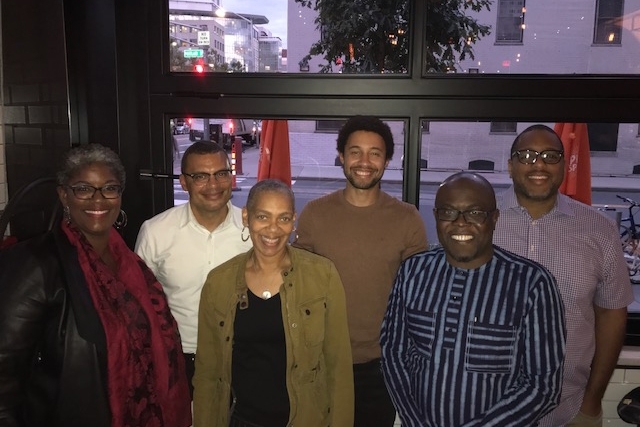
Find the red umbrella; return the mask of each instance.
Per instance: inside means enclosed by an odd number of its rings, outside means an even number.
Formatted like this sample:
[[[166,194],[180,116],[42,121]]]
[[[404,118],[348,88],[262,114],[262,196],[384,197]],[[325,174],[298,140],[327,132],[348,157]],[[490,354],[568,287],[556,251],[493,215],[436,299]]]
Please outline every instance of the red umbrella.
[[[565,158],[565,174],[564,179],[560,187],[560,192],[574,199],[589,205],[591,205],[591,177],[589,141],[587,123],[556,123],[554,129],[561,139],[564,148]]]
[[[260,156],[258,166],[258,181],[270,178],[274,179],[278,179],[291,186],[291,169],[289,139],[288,123],[287,120],[263,120],[260,141]]]

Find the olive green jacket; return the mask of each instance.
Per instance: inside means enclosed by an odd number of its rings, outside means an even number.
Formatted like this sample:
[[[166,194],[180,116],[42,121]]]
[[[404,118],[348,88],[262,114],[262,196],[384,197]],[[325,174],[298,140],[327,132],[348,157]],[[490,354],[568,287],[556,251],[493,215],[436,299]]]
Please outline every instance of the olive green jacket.
[[[353,427],[354,399],[352,361],[346,314],[344,291],[337,271],[330,260],[303,250],[287,246],[292,264],[290,269],[282,272],[283,285],[280,289],[287,358],[287,385],[290,407],[289,427]],[[247,288],[244,274],[247,261],[252,253],[253,248],[210,271],[202,291],[199,312],[199,325],[194,380],[194,427],[227,427],[229,415],[233,409],[231,383],[233,334],[236,309],[248,305]]]

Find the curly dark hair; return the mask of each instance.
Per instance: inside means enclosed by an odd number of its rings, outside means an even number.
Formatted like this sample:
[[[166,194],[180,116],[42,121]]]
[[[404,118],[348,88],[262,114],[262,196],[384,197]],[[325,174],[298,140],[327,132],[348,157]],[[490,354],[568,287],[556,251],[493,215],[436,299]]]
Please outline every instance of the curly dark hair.
[[[389,127],[389,126],[378,118],[373,116],[365,116],[359,115],[351,118],[343,125],[339,132],[337,140],[337,150],[340,154],[344,154],[345,147],[348,139],[351,134],[357,131],[366,131],[376,133],[382,137],[385,143],[385,160],[391,160],[394,152],[394,145],[393,136]]]
[[[74,175],[83,168],[88,165],[94,163],[101,163],[106,165],[112,172],[123,188],[126,183],[126,175],[124,167],[118,155],[109,148],[96,143],[81,145],[70,150],[66,154],[63,159],[62,164],[56,175],[58,185],[61,186],[67,185]]]

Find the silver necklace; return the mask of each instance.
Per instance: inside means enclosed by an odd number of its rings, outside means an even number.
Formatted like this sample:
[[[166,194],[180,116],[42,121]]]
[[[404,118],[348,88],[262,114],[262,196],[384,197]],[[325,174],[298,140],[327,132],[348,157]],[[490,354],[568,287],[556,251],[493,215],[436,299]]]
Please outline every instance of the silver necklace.
[[[264,290],[262,293],[262,298],[265,300],[270,299],[272,296],[271,292],[268,290]]]

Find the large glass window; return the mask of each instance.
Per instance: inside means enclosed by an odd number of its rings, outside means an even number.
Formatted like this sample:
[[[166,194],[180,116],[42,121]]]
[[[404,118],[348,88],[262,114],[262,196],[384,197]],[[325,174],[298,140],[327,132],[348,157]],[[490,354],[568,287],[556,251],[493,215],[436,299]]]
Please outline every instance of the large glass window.
[[[539,0],[525,8],[524,1],[510,1],[512,40],[507,41],[507,1],[459,0],[458,7],[439,8],[442,2],[405,1],[392,20],[395,30],[386,32],[384,39],[365,38],[377,22],[369,20],[348,38],[336,38],[331,25],[350,26],[349,20],[362,23],[364,18],[349,11],[345,1],[322,1],[334,7],[331,15],[318,8],[316,0],[221,0],[169,1],[168,31],[163,41],[170,41],[172,73],[154,74],[151,84],[152,141],[160,140],[171,116],[176,130],[186,121],[190,131],[175,132],[174,174],[180,173],[177,161],[189,145],[199,138],[221,141],[231,154],[228,117],[260,126],[262,118],[288,119],[293,186],[301,209],[306,201],[345,186],[335,147],[336,133],[344,120],[352,114],[372,114],[392,119],[397,151],[382,182],[383,189],[418,206],[432,242],[436,240],[431,210],[437,184],[456,170],[475,170],[489,177],[499,191],[511,184],[507,171],[508,150],[517,133],[536,120],[584,117],[588,124],[593,178],[610,190],[597,192],[594,204],[619,204],[615,192],[640,201],[640,135],[635,104],[636,81],[620,74],[637,74],[640,68],[637,44],[640,36],[640,0],[627,0],[618,14],[605,14],[604,2]],[[257,167],[264,152],[260,132],[254,140],[240,135],[240,150],[236,149],[238,172],[232,202],[240,207],[257,176]],[[611,43],[594,43],[598,17],[617,19],[618,36],[614,34],[615,48],[607,48]],[[162,153],[154,152],[148,170],[170,168],[170,142]],[[154,183],[154,195],[160,208],[170,203],[170,185]],[[377,47],[384,59],[381,69],[375,59],[362,54],[361,43]],[[203,72],[260,73],[254,76],[241,74],[189,77],[197,68]],[[187,198],[175,181],[174,203],[184,203]],[[325,45],[303,61],[319,41]],[[358,5],[376,5],[377,1],[362,0]],[[458,73],[432,78],[432,74]],[[339,50],[329,50],[334,40]],[[233,28],[226,20],[236,19]],[[640,323],[632,330],[640,333]],[[410,2],[415,10],[406,10]]]
[[[362,2],[346,2],[342,0],[275,0],[266,2],[258,0],[169,0],[170,72],[228,72],[358,74],[405,74],[409,72],[409,35],[411,20],[410,1],[384,2],[369,0]],[[538,0],[527,9],[525,0],[462,0],[455,2],[425,2],[424,70],[428,73],[527,74],[637,74],[640,70],[640,57],[637,53],[640,27],[640,13],[634,12],[624,13],[624,0],[610,0],[559,2],[555,0]],[[628,0],[626,10],[637,11],[640,7],[639,0]],[[602,45],[616,45],[618,49],[602,49]]]
[[[233,200],[233,204],[240,207],[244,206],[250,187],[257,182],[260,162],[268,162],[273,160],[271,156],[280,156],[282,152],[290,153],[287,159],[290,165],[293,188],[296,195],[296,205],[298,212],[311,200],[345,186],[345,179],[336,146],[336,134],[318,131],[317,127],[324,128],[332,127],[337,123],[344,123],[344,120],[286,120],[288,128],[288,136],[269,141],[267,136],[262,134],[263,120],[252,118],[215,118],[190,117],[170,119],[170,128],[179,130],[173,132],[172,139],[174,186],[174,205],[187,202],[188,196],[181,187],[177,178],[181,171],[181,161],[185,150],[195,141],[207,140],[222,145],[227,152],[235,172]],[[404,121],[385,121],[390,127],[394,136],[394,155],[388,166],[383,179],[385,191],[402,200],[402,162],[404,147]],[[180,127],[181,122],[190,124],[188,128]],[[331,123],[331,126],[318,125],[324,122]],[[208,125],[209,133],[204,132]]]

